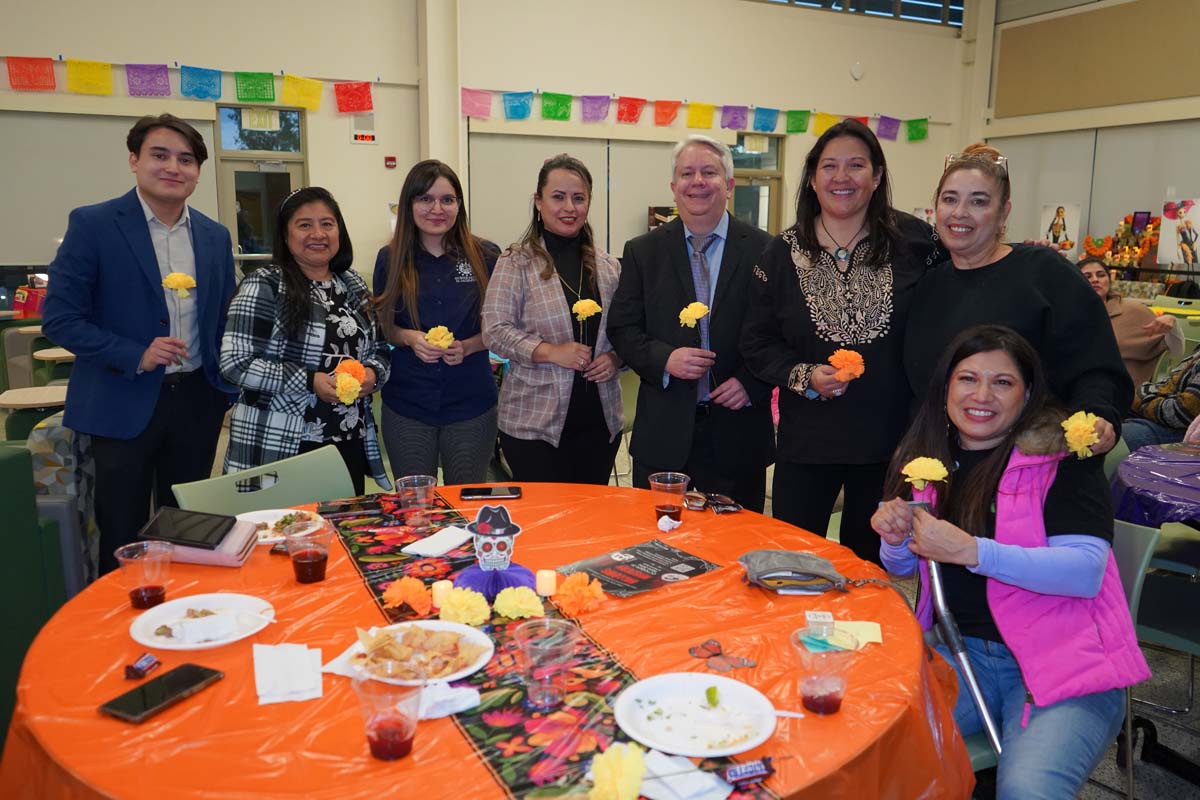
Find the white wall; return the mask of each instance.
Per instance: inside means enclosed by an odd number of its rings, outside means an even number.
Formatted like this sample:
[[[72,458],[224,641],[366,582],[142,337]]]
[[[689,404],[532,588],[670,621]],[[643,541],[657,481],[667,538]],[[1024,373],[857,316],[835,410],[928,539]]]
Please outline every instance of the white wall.
[[[0,54],[75,58],[123,63],[166,63],[172,67],[173,103],[180,103],[176,63],[225,70],[221,103],[236,103],[231,72],[244,70],[288,73],[325,80],[379,80],[373,88],[378,145],[351,144],[349,116],[336,113],[332,87],[327,84],[319,112],[307,112],[309,181],[330,189],[338,199],[359,252],[355,268],[370,273],[376,248],[389,237],[387,202],[395,200],[407,169],[418,158],[417,55],[416,0],[355,0],[335,7],[316,0],[296,0],[286,6],[237,0],[210,0],[192,11],[168,11],[90,0],[57,0],[51,3],[11,0],[5,13],[9,23],[0,27]],[[94,98],[109,113],[130,116],[161,112],[167,99],[127,98],[123,68],[114,68],[114,97]],[[68,104],[83,98],[65,94],[65,64],[55,65],[60,90],[54,94],[39,94],[44,102]],[[21,99],[0,79],[0,108],[18,105]],[[65,152],[54,168],[69,173],[74,152]],[[62,198],[62,224],[77,198]],[[384,168],[384,154],[397,156],[396,170]],[[212,119],[212,103],[191,103],[202,112]],[[215,162],[204,166],[215,174]],[[122,149],[123,136],[114,144]]]
[[[910,144],[902,140],[884,144],[894,182],[893,204],[902,209],[928,205],[945,155],[964,146],[958,135],[964,80],[962,45],[955,29],[732,0],[607,0],[603,3],[575,0],[547,3],[536,0],[460,0],[461,80],[466,87],[498,91],[539,90],[586,94],[620,94],[644,97],[819,110],[842,115],[886,114],[903,118],[930,116],[935,122],[926,141]],[[786,137],[785,204],[792,207],[804,156],[816,138],[809,133]],[[860,82],[850,77],[850,66],[861,62],[865,74]],[[682,111],[676,125],[679,138],[686,134]],[[580,128],[582,122],[544,124]],[[784,223],[789,225],[793,215],[785,209]]]

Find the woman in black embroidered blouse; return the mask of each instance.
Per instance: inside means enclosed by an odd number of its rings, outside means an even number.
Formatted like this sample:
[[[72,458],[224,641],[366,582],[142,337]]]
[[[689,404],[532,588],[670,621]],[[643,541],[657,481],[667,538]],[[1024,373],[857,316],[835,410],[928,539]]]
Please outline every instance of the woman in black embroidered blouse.
[[[759,378],[780,386],[778,449],[772,492],[773,516],[823,536],[839,491],[845,492],[839,540],[862,558],[879,563],[878,542],[869,521],[880,499],[888,461],[906,425],[911,399],[901,360],[905,322],[914,287],[925,270],[940,260],[930,226],[892,208],[885,156],[873,132],[855,120],[844,120],[823,133],[806,157],[794,226],[772,241],[755,271],[742,347],[747,364]],[[863,357],[865,373],[851,382],[839,380],[827,359],[838,349],[853,350]]]

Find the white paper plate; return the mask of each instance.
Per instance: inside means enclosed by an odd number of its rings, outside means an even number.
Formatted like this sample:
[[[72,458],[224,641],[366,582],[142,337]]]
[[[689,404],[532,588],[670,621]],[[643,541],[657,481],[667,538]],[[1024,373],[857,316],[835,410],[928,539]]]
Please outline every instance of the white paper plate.
[[[686,672],[661,674],[641,681],[623,690],[614,703],[615,721],[625,733],[639,743],[665,753],[691,757],[714,757],[734,755],[757,747],[773,734],[776,724],[775,711],[770,701],[758,690],[737,680],[707,673]],[[706,692],[709,687],[717,687],[719,705],[714,709],[707,707]]]
[[[416,627],[439,631],[451,631],[461,634],[467,643],[478,645],[486,648],[474,661],[457,671],[435,679],[439,681],[451,682],[471,675],[487,664],[492,657],[495,647],[494,641],[486,634],[480,630],[471,626],[459,623],[439,620],[416,620],[409,622],[400,623],[371,629],[377,631],[398,631],[408,627]],[[423,682],[416,680],[393,679],[374,677],[378,681],[406,686],[418,686]],[[354,657],[363,652],[363,648],[360,642],[355,642],[348,652],[352,665]]]
[[[135,619],[130,627],[130,635],[138,643],[148,647],[164,650],[200,650],[216,648],[250,636],[263,629],[275,617],[275,610],[269,602],[253,596],[233,593],[213,593],[187,596],[165,602],[144,612]],[[177,622],[186,616],[188,609],[206,609],[235,615],[238,623],[236,632],[227,637],[210,641],[194,643],[182,643],[153,633],[157,627]]]
[[[297,509],[268,509],[258,511],[246,512],[236,515],[236,519],[254,524],[265,523],[268,527],[264,530],[258,531],[258,544],[272,544],[284,541],[284,536],[274,531],[273,527],[276,522],[285,515],[297,513]],[[310,514],[313,518],[309,527],[313,531],[317,530],[324,525],[324,519],[311,512],[304,512]]]

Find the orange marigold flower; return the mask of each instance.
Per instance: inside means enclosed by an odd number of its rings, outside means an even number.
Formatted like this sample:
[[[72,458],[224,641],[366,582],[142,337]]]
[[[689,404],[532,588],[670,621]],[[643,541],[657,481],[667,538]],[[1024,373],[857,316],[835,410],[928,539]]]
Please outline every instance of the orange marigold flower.
[[[390,584],[383,594],[384,608],[397,608],[406,604],[416,613],[421,616],[425,616],[429,614],[432,608],[432,596],[430,591],[421,580],[407,575]]]
[[[334,370],[333,375],[346,374],[354,378],[361,383],[365,380],[365,366],[360,362],[353,359],[343,359]]]
[[[605,597],[599,581],[594,579],[590,581],[586,573],[578,572],[569,576],[560,583],[557,590],[552,597],[562,611],[569,616],[576,616],[590,609]]]
[[[838,370],[835,374],[836,379],[840,381],[848,381],[863,375],[865,370],[863,358],[858,352],[844,349],[838,349],[829,357],[829,363]]]

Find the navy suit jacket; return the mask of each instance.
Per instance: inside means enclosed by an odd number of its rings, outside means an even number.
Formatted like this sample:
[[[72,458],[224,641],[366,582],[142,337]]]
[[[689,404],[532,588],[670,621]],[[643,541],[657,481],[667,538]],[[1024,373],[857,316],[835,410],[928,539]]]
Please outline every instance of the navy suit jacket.
[[[43,312],[43,332],[51,341],[75,354],[67,395],[64,425],[75,430],[111,438],[131,439],[143,433],[154,410],[165,373],[163,367],[138,375],[141,357],[154,338],[171,335],[165,290],[144,212],[134,189],[117,199],[71,211],[66,235],[50,267],[48,292]],[[227,228],[190,208],[191,231],[196,269],[197,308],[202,366],[211,385],[227,393],[234,390],[218,376],[219,351],[227,308],[236,284],[231,242]]]

